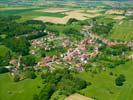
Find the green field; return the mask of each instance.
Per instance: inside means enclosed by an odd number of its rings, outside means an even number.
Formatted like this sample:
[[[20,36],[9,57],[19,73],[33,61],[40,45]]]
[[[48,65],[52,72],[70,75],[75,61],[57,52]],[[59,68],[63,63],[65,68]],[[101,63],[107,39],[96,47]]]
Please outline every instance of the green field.
[[[122,21],[118,23],[116,23],[112,31],[112,34],[108,37],[113,40],[117,40],[128,41],[133,40],[133,20],[125,20],[123,21]]]
[[[0,16],[15,15],[21,16],[22,18],[18,21],[23,21],[31,19],[42,16],[57,17],[61,18],[67,15],[59,13],[57,13],[42,12],[36,10],[44,9],[46,8],[28,8],[26,9],[21,9],[7,10],[1,10],[0,12]]]
[[[107,71],[95,74],[92,78],[92,74],[85,72],[79,74],[78,76],[92,83],[92,85],[87,87],[87,88],[80,91],[80,93],[89,97],[94,97],[98,99],[99,100],[133,100],[133,94],[132,96],[133,90],[133,77],[132,79],[133,73],[132,74],[133,66],[133,62],[131,61],[123,65],[119,66],[115,67],[117,68],[112,69],[108,69]],[[119,87],[115,85],[115,81],[114,81],[116,77],[115,74],[119,75],[120,74],[124,74],[126,77],[126,81],[124,85],[120,87]],[[110,72],[112,71],[114,75],[113,76],[109,75],[109,71]]]
[[[20,9],[8,10],[2,10],[0,11],[0,15],[13,15],[27,13],[32,12],[34,10],[38,10],[40,8],[28,8],[30,9],[26,8],[28,9]]]
[[[39,88],[37,88],[37,87],[42,85],[41,78],[39,77],[33,80],[32,79],[28,79],[18,82],[17,83],[13,82],[12,77],[8,74],[10,73],[5,73],[7,74],[0,74],[0,90],[1,88],[0,93],[0,100],[32,100],[33,94],[34,94],[39,92]]]
[[[1,57],[5,57],[6,55],[6,54],[11,50],[3,45],[0,45],[0,55]]]

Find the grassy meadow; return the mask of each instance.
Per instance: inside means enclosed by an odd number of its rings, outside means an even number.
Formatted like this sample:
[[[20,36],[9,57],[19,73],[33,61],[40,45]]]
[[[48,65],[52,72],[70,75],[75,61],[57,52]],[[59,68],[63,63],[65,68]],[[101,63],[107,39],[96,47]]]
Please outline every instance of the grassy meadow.
[[[120,21],[118,24],[117,22],[113,28],[111,35],[109,37],[110,39],[115,40],[129,41],[133,40],[133,20],[124,20]]]
[[[0,77],[0,90],[1,88],[0,95],[0,100],[32,100],[33,96],[33,94],[34,94],[39,92],[39,88],[36,87],[40,86],[40,88],[42,84],[41,79],[40,77],[35,78],[37,79],[31,80],[33,79],[28,79],[21,81],[17,83],[13,82],[12,77],[8,74],[10,73],[5,73],[7,74],[1,74]]]
[[[79,74],[78,76],[82,78],[87,81],[92,83],[92,85],[88,87],[87,88],[80,91],[80,93],[86,96],[91,97],[97,98],[99,100],[133,100],[133,94],[132,96],[133,88],[133,77],[132,79],[133,62],[131,61],[128,62],[113,69],[108,69],[107,71],[103,72],[102,72],[95,74],[84,72]],[[122,87],[116,86],[115,83],[115,79],[117,75],[119,75],[120,74],[124,74],[126,78],[126,81]],[[108,74],[111,72],[113,72],[113,75]]]

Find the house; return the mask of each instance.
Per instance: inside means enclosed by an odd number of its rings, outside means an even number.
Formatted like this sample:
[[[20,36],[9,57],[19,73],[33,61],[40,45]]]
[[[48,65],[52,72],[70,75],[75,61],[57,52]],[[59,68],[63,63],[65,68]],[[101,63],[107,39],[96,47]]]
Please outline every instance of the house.
[[[82,63],[78,63],[77,65],[76,63],[76,70],[80,72],[83,72],[84,71],[83,64]]]
[[[48,66],[50,62],[51,62],[53,61],[52,57],[44,57],[46,58],[42,58],[41,61],[37,63],[37,66]]]
[[[9,64],[14,65],[12,66],[17,66],[18,64],[18,60],[17,59],[13,59],[11,60],[10,60]]]

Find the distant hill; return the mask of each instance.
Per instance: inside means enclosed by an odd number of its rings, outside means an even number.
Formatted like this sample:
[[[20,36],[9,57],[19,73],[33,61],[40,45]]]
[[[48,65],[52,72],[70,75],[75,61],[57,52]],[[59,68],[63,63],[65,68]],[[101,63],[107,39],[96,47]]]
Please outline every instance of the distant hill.
[[[37,5],[41,4],[54,3],[55,3],[55,2],[60,4],[70,2],[75,2],[79,3],[80,1],[80,3],[93,2],[98,2],[102,1],[100,2],[107,1],[111,1],[115,2],[113,1],[118,2],[122,2],[133,1],[131,0],[0,0],[0,5],[4,4],[5,5],[35,5],[39,4]]]

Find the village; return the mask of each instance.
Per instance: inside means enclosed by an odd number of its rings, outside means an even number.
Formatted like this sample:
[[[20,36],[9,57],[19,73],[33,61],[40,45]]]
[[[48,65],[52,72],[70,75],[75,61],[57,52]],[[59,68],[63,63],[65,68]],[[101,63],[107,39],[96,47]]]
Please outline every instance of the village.
[[[132,96],[133,88],[133,72],[132,74],[133,66],[133,0],[0,0],[0,90],[0,100],[133,100],[133,94]]]
[[[83,26],[81,33],[84,34],[85,38],[79,42],[80,41],[72,41],[69,37],[65,36],[56,37],[54,34],[55,33],[47,32],[49,33],[47,37],[38,40],[34,40],[32,41],[32,45],[36,47],[34,48],[38,48],[38,46],[40,46],[44,48],[44,50],[51,50],[53,48],[57,48],[55,47],[61,46],[62,50],[64,47],[66,50],[66,52],[51,56],[47,56],[41,59],[42,60],[37,63],[37,66],[48,67],[50,68],[54,66],[51,65],[57,64],[58,65],[63,64],[70,69],[74,69],[75,68],[80,72],[84,71],[84,65],[90,63],[89,60],[90,58],[94,58],[100,53],[99,49],[102,44],[97,42],[97,39],[101,41],[107,45],[109,46],[122,45],[126,45],[131,48],[133,49],[133,41],[127,42],[125,42],[111,41],[105,38],[102,38],[94,33],[93,33],[90,31],[92,26]],[[48,44],[49,42],[47,41],[51,41],[55,42],[55,40],[57,40],[61,43],[57,44],[57,43],[50,45],[52,44]],[[88,52],[87,49],[92,46],[94,46],[92,52]],[[35,54],[35,52],[33,49],[32,54]]]
[[[110,47],[110,46],[121,45],[126,45],[131,48],[133,49],[133,41],[129,42],[125,42],[111,41],[105,38],[102,38],[96,34],[91,32],[92,25],[90,26],[86,26],[86,25],[82,27],[81,33],[85,36],[83,40],[79,41],[75,41],[70,38],[71,37],[65,36],[57,36],[52,32],[45,30],[48,34],[47,36],[32,40],[31,43],[32,46],[30,51],[31,55],[35,55],[40,53],[40,49],[43,51],[48,51],[46,55],[39,60],[34,67],[35,71],[43,69],[48,68],[50,72],[52,72],[58,68],[57,66],[62,69],[62,68],[66,68],[70,70],[75,70],[79,72],[83,72],[85,70],[84,67],[87,64],[91,64],[90,59],[97,57],[101,52],[99,49],[102,45],[102,43],[103,43]],[[23,73],[19,71],[21,63],[21,55],[18,59],[14,59],[10,61],[10,65],[12,66],[6,66],[6,68],[11,69],[11,75],[13,76],[22,74]],[[52,54],[51,52],[54,48],[55,50]],[[130,59],[132,59],[132,55],[129,55]],[[23,75],[22,77],[22,81],[24,79]],[[101,41],[102,42],[97,42],[97,40]],[[26,70],[27,68],[28,67],[23,68]],[[56,49],[60,49],[58,50],[56,52]],[[91,51],[90,49],[91,47]]]

